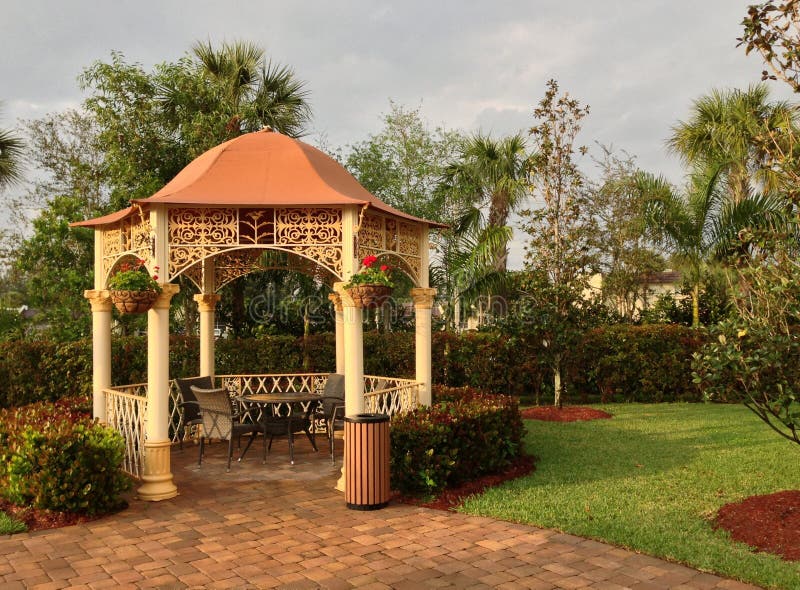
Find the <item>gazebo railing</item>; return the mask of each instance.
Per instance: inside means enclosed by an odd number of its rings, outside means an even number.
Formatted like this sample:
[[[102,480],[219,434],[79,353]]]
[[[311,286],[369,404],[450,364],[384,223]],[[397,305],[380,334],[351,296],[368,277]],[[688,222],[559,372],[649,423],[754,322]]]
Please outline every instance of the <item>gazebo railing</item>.
[[[146,408],[147,402],[147,383],[130,385],[118,386],[103,390],[106,404],[106,424],[119,432],[123,436],[125,443],[125,455],[122,469],[134,477],[141,478],[143,471]]]
[[[106,423],[122,434],[125,440],[125,456],[123,470],[135,477],[141,477],[144,465],[145,420],[147,401],[147,383],[118,386],[103,390],[106,400]],[[276,393],[274,392],[321,393],[330,373],[296,374],[218,375],[217,379],[221,386],[227,388],[231,396]],[[393,415],[416,408],[419,404],[420,382],[408,379],[374,376],[364,376],[365,412]],[[184,400],[175,380],[170,380],[169,409],[170,416],[169,437],[172,442],[178,442],[178,427],[182,413],[181,404]],[[282,412],[291,411],[288,405]],[[318,426],[324,429],[324,420]]]
[[[365,400],[365,411],[369,413],[378,413],[392,416],[398,413],[412,410],[420,405],[420,389],[422,383],[409,379],[391,378],[375,376],[365,376],[364,396]]]

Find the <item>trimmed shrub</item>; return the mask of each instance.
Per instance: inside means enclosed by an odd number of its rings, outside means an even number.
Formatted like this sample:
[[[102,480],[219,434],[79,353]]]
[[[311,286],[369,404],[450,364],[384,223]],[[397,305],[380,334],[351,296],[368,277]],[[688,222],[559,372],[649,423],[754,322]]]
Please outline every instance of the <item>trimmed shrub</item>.
[[[517,402],[512,396],[486,394],[467,388],[458,390],[436,387],[434,394],[439,402],[428,408],[421,408],[394,418],[391,428],[391,480],[393,489],[409,495],[432,495],[447,487],[454,486],[489,473],[495,473],[507,467],[521,452],[521,441],[524,429]]]
[[[120,495],[131,488],[132,480],[120,470],[124,456],[124,441],[119,433],[92,421],[86,412],[87,403],[85,398],[74,402],[61,402],[57,404],[38,404],[13,411],[4,411],[0,419],[3,426],[0,432],[0,490],[3,496],[15,504],[57,511],[92,515],[110,512],[125,504]]]
[[[597,328],[587,332],[580,345],[568,358],[568,368],[571,397],[584,401],[599,396],[601,401],[652,402],[701,401],[702,397],[701,391],[692,381],[691,363],[693,354],[698,351],[706,339],[705,332],[678,325],[646,325],[640,326],[614,325]]]

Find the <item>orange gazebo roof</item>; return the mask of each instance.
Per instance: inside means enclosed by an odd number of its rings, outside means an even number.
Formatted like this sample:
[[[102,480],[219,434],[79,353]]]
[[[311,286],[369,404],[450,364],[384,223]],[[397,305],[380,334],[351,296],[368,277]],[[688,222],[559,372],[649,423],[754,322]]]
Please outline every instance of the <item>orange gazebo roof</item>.
[[[441,224],[420,219],[393,208],[370,193],[338,162],[320,150],[296,139],[267,129],[246,134],[212,148],[195,159],[161,189],[149,198],[133,200],[135,204],[163,203],[181,205],[214,206],[274,207],[365,205],[396,216],[437,226]],[[132,213],[132,207],[101,217],[72,224],[80,226],[106,225],[121,220]]]

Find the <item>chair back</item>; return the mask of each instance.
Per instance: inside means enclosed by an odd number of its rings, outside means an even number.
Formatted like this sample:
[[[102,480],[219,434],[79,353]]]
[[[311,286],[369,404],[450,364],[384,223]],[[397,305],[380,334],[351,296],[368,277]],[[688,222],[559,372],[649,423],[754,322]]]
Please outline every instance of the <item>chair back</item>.
[[[330,374],[327,380],[322,395],[322,408],[323,414],[327,417],[331,417],[334,407],[344,405],[345,393],[344,387],[345,385],[344,375],[338,374]]]
[[[214,388],[211,376],[203,376],[201,377],[179,378],[175,380],[181,392],[184,401],[197,401],[191,389],[192,385],[202,389],[210,389]]]
[[[233,407],[229,394],[225,388],[205,389],[190,385],[191,390],[198,402],[202,418],[203,434],[204,438],[216,438],[229,440],[233,430]]]

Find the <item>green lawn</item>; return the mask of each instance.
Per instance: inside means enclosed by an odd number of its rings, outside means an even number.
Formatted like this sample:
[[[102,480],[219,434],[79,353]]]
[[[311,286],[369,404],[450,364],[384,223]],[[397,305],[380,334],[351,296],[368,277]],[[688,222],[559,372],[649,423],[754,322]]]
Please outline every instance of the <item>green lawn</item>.
[[[527,421],[526,449],[538,457],[536,472],[465,502],[463,512],[531,524],[593,538],[766,587],[800,589],[800,563],[750,551],[747,546],[731,541],[726,533],[711,530],[710,520],[720,506],[753,495],[800,488],[800,447],[779,437],[743,406],[671,404],[649,405],[595,406],[614,414],[614,419],[567,423]]]

